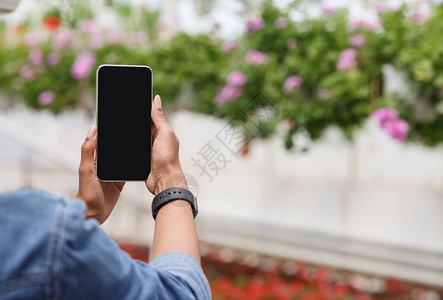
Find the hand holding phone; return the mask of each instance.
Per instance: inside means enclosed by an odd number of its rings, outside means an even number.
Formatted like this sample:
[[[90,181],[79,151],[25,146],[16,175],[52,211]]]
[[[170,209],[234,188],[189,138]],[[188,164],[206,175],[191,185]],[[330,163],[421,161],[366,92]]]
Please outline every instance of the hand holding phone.
[[[165,118],[163,114],[160,95],[158,95],[154,98],[151,116],[153,123],[152,133],[153,139],[151,163],[151,172],[146,183],[147,188],[152,194],[156,195],[165,190],[172,187],[177,187],[188,188],[186,179],[183,173],[179,159],[179,141],[172,128]]]
[[[81,160],[79,168],[79,189],[76,198],[84,201],[87,207],[85,218],[95,218],[102,224],[109,216],[118,200],[121,192],[126,182],[103,182],[98,179],[96,171],[96,158],[95,154],[97,146],[97,125],[92,125],[88,131],[86,138],[83,143],[81,149]]]

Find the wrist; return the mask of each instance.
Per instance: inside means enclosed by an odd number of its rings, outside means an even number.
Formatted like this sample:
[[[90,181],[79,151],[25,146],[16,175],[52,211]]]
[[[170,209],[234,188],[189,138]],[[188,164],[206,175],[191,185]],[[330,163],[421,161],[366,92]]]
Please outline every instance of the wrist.
[[[181,169],[181,168],[173,170],[172,170],[167,173],[167,175],[161,176],[157,181],[154,190],[154,195],[156,195],[169,188],[176,187],[178,187],[188,189],[188,187],[186,179]]]
[[[155,220],[158,220],[158,218],[162,218],[162,216],[166,215],[170,215],[171,213],[176,214],[183,214],[181,213],[189,214],[192,216],[193,213],[191,205],[188,201],[184,200],[177,199],[170,202],[162,206],[161,208],[158,212],[156,216]]]
[[[75,198],[76,199],[80,200],[85,204],[86,208],[85,215],[84,214],[85,219],[93,218],[97,218],[94,216],[96,215],[90,207],[90,206],[86,200],[79,194],[77,194]]]
[[[184,183],[176,183],[178,184],[163,183],[165,184],[159,183],[157,186],[154,191],[154,195],[157,195],[162,192],[168,189],[173,187],[177,187],[181,188],[188,189],[186,182]]]

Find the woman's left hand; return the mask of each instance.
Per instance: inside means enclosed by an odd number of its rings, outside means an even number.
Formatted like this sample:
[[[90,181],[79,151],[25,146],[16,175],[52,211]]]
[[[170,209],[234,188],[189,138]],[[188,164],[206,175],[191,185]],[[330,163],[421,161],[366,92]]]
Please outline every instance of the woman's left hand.
[[[98,179],[96,170],[95,151],[97,147],[97,129],[96,125],[92,125],[89,130],[86,138],[81,148],[81,160],[79,168],[79,189],[76,198],[83,200],[87,206],[86,218],[95,218],[102,224],[110,215],[117,201],[124,186],[125,182],[103,182]]]

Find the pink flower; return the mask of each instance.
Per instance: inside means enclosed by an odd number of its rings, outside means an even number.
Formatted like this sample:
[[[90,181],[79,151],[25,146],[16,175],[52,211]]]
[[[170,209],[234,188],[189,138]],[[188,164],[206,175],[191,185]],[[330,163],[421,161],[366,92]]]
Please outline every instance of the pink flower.
[[[225,103],[230,102],[240,97],[244,94],[244,91],[240,88],[234,87],[236,86],[227,85],[223,87],[223,88],[216,96],[214,99],[214,103],[218,106],[219,106]]]
[[[164,30],[168,27],[166,21],[162,19],[158,19],[155,25],[156,29],[160,31],[163,30]]]
[[[267,64],[269,60],[268,56],[266,54],[254,49],[253,49],[251,50],[250,50],[246,53],[244,59],[245,57],[246,62],[256,66],[264,64]]]
[[[378,121],[379,124],[381,128],[385,128],[387,123],[397,120],[399,115],[397,110],[393,108],[385,107],[376,110],[372,113],[371,117]]]
[[[34,65],[38,65],[42,64],[43,60],[43,54],[38,50],[33,50],[29,55],[29,59]]]
[[[367,22],[366,21],[365,28],[370,31],[374,31],[378,30],[381,26],[381,20],[378,19],[373,21]]]
[[[294,76],[289,76],[285,81],[283,85],[285,92],[289,92],[301,86],[303,82],[303,80],[300,76],[292,75]]]
[[[262,18],[260,17],[258,18],[257,18],[247,21],[246,27],[246,31],[247,33],[251,33],[262,29],[264,28],[265,24]]]
[[[57,31],[52,41],[52,47],[55,49],[61,49],[65,47],[66,47],[72,36],[73,35],[71,31],[67,29],[61,29]]]
[[[143,31],[137,31],[131,35],[128,41],[128,47],[132,49],[135,48],[140,45],[145,44],[148,40],[147,34]]]
[[[276,19],[274,23],[274,27],[278,29],[281,29],[287,27],[288,23],[287,19],[283,17],[279,17],[281,18]]]
[[[53,66],[58,64],[60,61],[60,56],[56,53],[54,52],[47,55],[46,61],[49,66]]]
[[[358,34],[351,36],[349,39],[349,44],[356,47],[364,46],[366,42],[366,39],[364,35],[360,34]]]
[[[234,40],[227,40],[229,41],[225,41],[222,46],[222,51],[226,53],[231,51],[236,48],[237,48],[238,44],[238,41]]]
[[[352,29],[355,30],[365,27],[366,22],[362,19],[356,19],[352,21],[351,24]]]
[[[247,81],[247,79],[244,73],[240,71],[236,70],[229,74],[229,75],[227,78],[227,84],[231,86],[235,86],[239,87],[244,85]]]
[[[94,66],[95,66],[96,60],[95,54],[91,52],[85,52],[78,55],[71,68],[70,74],[73,79],[80,79],[85,78],[89,76]]]
[[[103,47],[104,41],[103,43],[103,38],[101,34],[97,34],[95,35],[91,35],[90,45],[92,50],[98,50]]]
[[[108,43],[112,45],[120,43],[123,39],[124,34],[122,30],[118,29],[114,29],[108,33]]]
[[[34,32],[35,33],[28,33],[25,37],[25,41],[26,45],[30,47],[34,47],[40,45],[42,41],[40,35]]]
[[[214,26],[212,27],[216,30],[220,29],[221,25],[221,23],[217,21],[214,21],[212,26]]]
[[[23,79],[27,81],[30,81],[34,79],[35,77],[35,72],[30,66],[26,65],[24,65],[20,70],[20,74]]]
[[[90,47],[95,50],[96,50],[100,49],[103,45],[103,39],[104,39],[102,30],[101,29],[97,23],[93,20],[87,20],[80,23],[80,30],[90,36]]]
[[[376,12],[380,14],[385,13],[390,11],[390,8],[384,3],[377,3],[374,6],[374,10],[375,8]]]
[[[46,90],[39,95],[38,100],[39,103],[44,106],[51,104],[54,100],[55,99],[55,95],[52,91],[48,90]]]
[[[405,120],[399,119],[398,111],[393,108],[385,107],[376,110],[372,113],[371,117],[375,119],[379,124],[381,128],[385,131],[392,137],[398,140],[402,141],[406,139],[408,135],[409,129],[409,125]]]
[[[387,133],[396,140],[403,141],[407,138],[409,130],[409,125],[406,121],[401,119],[396,119],[398,120],[392,120],[386,123],[385,128],[384,128]]]
[[[356,19],[351,22],[351,26],[352,30],[356,30],[362,28],[364,28],[370,31],[374,31],[378,30],[381,26],[381,20],[379,19],[372,21],[366,21],[362,19]]]
[[[356,67],[357,63],[356,58],[357,60],[357,52],[355,49],[349,48],[341,52],[340,57],[337,66],[338,69],[342,71],[348,70],[352,68]]]
[[[330,5],[324,4],[326,5],[322,5],[321,10],[323,14],[331,14],[335,12],[336,12],[336,8]]]
[[[418,11],[415,11],[409,15],[409,19],[418,23],[424,23],[429,17],[429,15],[427,13]]]
[[[402,4],[388,5],[384,3],[378,3],[374,5],[374,8],[378,14],[382,14],[388,12],[397,12],[402,10]]]
[[[80,23],[80,29],[85,33],[92,35],[98,33],[96,32],[100,32],[100,28],[97,23],[93,20],[87,20]]]

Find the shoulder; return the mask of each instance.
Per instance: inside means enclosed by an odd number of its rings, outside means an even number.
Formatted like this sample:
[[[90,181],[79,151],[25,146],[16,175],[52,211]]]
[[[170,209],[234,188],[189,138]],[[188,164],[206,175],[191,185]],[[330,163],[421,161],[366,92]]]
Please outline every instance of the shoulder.
[[[76,200],[71,200],[61,196],[53,194],[43,190],[28,188],[23,188],[18,190],[0,194],[0,211],[5,214],[9,215],[14,218],[16,224],[19,221],[23,222],[50,221],[51,217],[55,217],[57,210],[72,209],[83,214],[86,208],[82,201]],[[11,218],[5,221],[12,222]],[[0,220],[0,222],[5,220]]]
[[[84,216],[85,206],[81,201],[69,199],[41,190],[25,188],[16,191],[0,193],[0,238],[0,257],[8,257],[8,260],[0,265],[0,294],[11,289],[15,290],[19,287],[24,290],[27,286],[33,286],[50,283],[52,279],[54,264],[58,250],[63,242],[63,233],[66,229],[66,224],[72,215]]]
[[[27,247],[28,253],[30,247],[40,245],[46,245],[45,241],[54,240],[54,238],[59,238],[60,232],[65,230],[67,220],[71,218],[82,219],[87,208],[82,201],[76,200],[72,200],[41,190],[29,188],[24,188],[19,190],[5,193],[0,193],[0,228],[7,228],[8,230],[0,231],[0,240],[7,241],[15,241],[15,244]]]
[[[69,200],[61,196],[53,194],[44,190],[27,187],[18,190],[0,193],[0,206],[10,206],[14,205],[16,206],[20,205],[25,206],[34,206],[38,207],[40,205],[54,205],[58,204],[67,205]]]
[[[76,224],[75,228],[80,227],[84,221],[84,216],[86,209],[85,204],[79,200],[73,200],[41,190],[29,188],[24,188],[16,191],[0,194],[0,228],[6,228],[9,230],[0,231],[0,240],[14,240],[16,244],[26,248],[29,253],[34,246],[35,248],[52,243],[63,243],[67,235],[72,229],[71,223]]]

